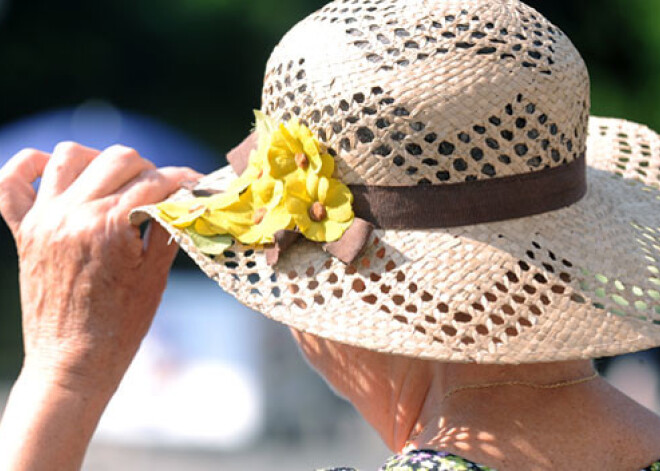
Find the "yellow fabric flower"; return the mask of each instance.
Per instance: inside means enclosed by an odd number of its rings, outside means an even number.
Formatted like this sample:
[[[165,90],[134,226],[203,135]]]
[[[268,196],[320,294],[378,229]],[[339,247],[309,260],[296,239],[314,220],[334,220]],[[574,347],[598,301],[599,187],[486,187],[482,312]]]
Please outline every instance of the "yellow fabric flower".
[[[254,211],[253,214],[252,225],[249,230],[239,236],[239,240],[243,243],[249,245],[263,245],[274,241],[274,234],[280,230],[288,229],[292,229],[294,225],[291,215],[287,212],[283,203],[284,185],[282,181],[265,176],[251,185],[252,199]]]
[[[287,125],[281,124],[272,133],[270,145],[267,154],[267,159],[270,175],[277,179],[284,179],[297,172],[310,170],[314,174],[331,177],[334,171],[334,160],[332,156],[322,151],[320,144],[309,129],[295,120],[291,120]]]
[[[302,234],[308,239],[319,242],[331,242],[339,239],[352,223],[354,216],[352,208],[353,197],[348,187],[337,180],[323,176],[319,176],[310,172],[303,178],[290,179],[286,187],[285,202],[287,210],[292,216],[294,222]]]
[[[246,189],[251,183],[268,173],[264,150],[260,148],[252,151],[249,158],[247,167],[240,176],[229,184],[227,191],[231,193],[240,193]]]
[[[246,245],[260,245],[273,242],[273,235],[280,230],[293,228],[292,216],[287,212],[283,202],[284,185],[281,181],[265,176],[248,186],[242,193],[223,193],[209,197],[201,197],[186,201],[161,203],[158,207],[163,218],[179,229],[191,229],[202,236],[211,236],[229,234]]]
[[[191,226],[199,217],[203,215],[206,210],[206,200],[209,198],[197,198],[192,200],[172,202],[163,202],[156,206],[160,212],[160,216],[167,222],[171,224],[175,227],[181,229]]]
[[[169,222],[174,226],[186,232],[191,238],[196,246],[204,253],[211,256],[216,256],[222,254],[224,250],[230,247],[232,243],[231,237],[225,232],[220,232],[216,229],[210,226],[204,219],[204,215],[208,213],[208,207],[209,201],[213,198],[201,197],[185,201],[177,202],[163,202],[157,206],[163,219]]]
[[[243,174],[231,183],[225,193],[178,202],[164,202],[157,206],[163,218],[174,226],[187,232],[197,244],[202,244],[208,254],[219,254],[226,248],[230,236],[247,245],[262,245],[274,242],[274,234],[279,231],[296,227],[308,239],[320,242],[330,242],[339,239],[352,222],[354,217],[352,207],[353,197],[348,187],[331,177],[334,171],[334,158],[323,151],[322,147],[309,129],[294,119],[284,125],[259,112],[255,112],[258,148],[251,153],[247,167]]]
[[[252,198],[252,192],[249,186],[243,193],[239,194],[234,193],[215,195],[208,200],[207,205],[207,210],[196,222],[194,227],[199,233],[204,235],[223,234],[229,234],[240,240],[240,236],[248,231],[252,225],[254,209]]]
[[[161,217],[178,229],[191,228],[200,234],[206,236],[226,234],[236,235],[246,232],[252,223],[252,215],[253,209],[250,189],[242,194],[234,193],[222,193],[209,197],[200,197],[184,201],[168,202],[160,203],[157,207],[160,211]]]
[[[245,170],[238,178],[231,182],[228,188],[227,192],[241,192],[254,181],[262,177],[263,175],[268,173],[268,164],[267,155],[273,133],[278,128],[278,123],[272,118],[255,109],[255,129],[258,139],[257,148],[250,153],[248,164]]]

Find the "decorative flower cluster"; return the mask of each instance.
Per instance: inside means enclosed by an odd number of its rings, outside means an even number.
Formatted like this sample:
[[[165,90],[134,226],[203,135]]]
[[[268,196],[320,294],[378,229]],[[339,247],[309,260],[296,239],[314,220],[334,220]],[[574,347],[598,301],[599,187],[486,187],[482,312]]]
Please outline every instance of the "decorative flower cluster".
[[[223,193],[179,202],[165,202],[158,205],[162,218],[174,226],[187,232],[201,251],[208,254],[217,255],[230,245],[232,237],[246,245],[259,246],[274,243],[274,234],[281,230],[298,230],[305,238],[318,242],[332,242],[338,240],[353,222],[353,196],[347,186],[332,177],[334,170],[334,158],[325,151],[309,129],[294,119],[284,125],[255,110],[258,146],[250,155],[247,168]]]

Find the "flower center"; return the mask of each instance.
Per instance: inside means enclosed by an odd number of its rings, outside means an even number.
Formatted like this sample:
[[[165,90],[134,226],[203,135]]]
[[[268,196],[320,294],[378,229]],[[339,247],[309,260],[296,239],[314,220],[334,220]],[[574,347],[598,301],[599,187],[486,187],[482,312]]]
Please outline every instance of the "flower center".
[[[267,212],[267,208],[259,208],[254,212],[253,219],[254,224],[260,224],[263,220]]]
[[[309,161],[307,157],[304,153],[297,153],[294,157],[295,162],[298,167],[303,169],[303,170],[307,168],[309,164]]]
[[[326,218],[327,212],[324,206],[319,202],[314,202],[309,209],[308,212],[311,219],[316,222],[320,222]]]

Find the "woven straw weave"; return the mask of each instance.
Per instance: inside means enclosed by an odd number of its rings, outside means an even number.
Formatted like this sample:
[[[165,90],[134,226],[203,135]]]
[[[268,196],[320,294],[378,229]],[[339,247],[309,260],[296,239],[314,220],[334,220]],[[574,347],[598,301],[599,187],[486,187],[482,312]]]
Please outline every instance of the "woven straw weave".
[[[376,230],[363,256],[347,267],[309,241],[297,242],[273,268],[267,265],[262,252],[237,244],[214,260],[200,253],[186,236],[163,222],[153,207],[142,208],[134,215],[137,221],[147,215],[162,223],[207,274],[242,302],[276,320],[303,331],[378,351],[449,361],[495,363],[554,361],[611,355],[660,346],[660,139],[651,129],[623,121],[589,117],[588,78],[584,62],[565,35],[533,9],[515,0],[424,1],[420,0],[335,1],[297,25],[282,40],[267,65],[262,110],[281,121],[298,115],[336,155],[337,177],[350,184],[389,185],[433,185],[495,178],[565,165],[587,152],[589,190],[581,201],[565,209],[521,219],[447,229],[421,230]],[[200,185],[222,189],[236,176],[226,167],[206,177]],[[190,198],[189,192],[183,190],[173,198]]]

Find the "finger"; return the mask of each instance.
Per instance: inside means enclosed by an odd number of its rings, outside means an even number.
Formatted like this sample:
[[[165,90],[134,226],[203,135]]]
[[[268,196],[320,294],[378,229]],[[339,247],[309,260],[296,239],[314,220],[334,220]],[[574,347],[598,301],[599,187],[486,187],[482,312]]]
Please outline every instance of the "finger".
[[[145,265],[158,272],[167,271],[171,265],[175,257],[178,250],[178,245],[172,241],[169,233],[160,225],[152,221],[145,239],[144,254]]]
[[[101,198],[112,194],[137,177],[143,171],[155,168],[153,164],[140,156],[134,149],[119,145],[114,145],[105,150],[89,164],[67,191],[72,197],[86,201]]]
[[[155,170],[148,170],[144,172],[137,178],[118,191],[121,193],[120,206],[128,212],[136,207],[160,202],[179,189],[184,181],[196,180],[200,178],[201,174],[189,168],[177,167],[166,167]]]
[[[12,157],[9,161],[0,171],[0,213],[7,223],[11,231],[15,234],[21,221],[34,204],[36,193],[32,185],[43,173],[49,159],[49,154],[33,149],[25,149]]]
[[[65,191],[78,177],[90,163],[90,162],[100,154],[98,150],[89,148],[73,142],[61,142],[55,146],[49,162],[44,171],[37,198],[40,200],[46,200],[58,195]]]

